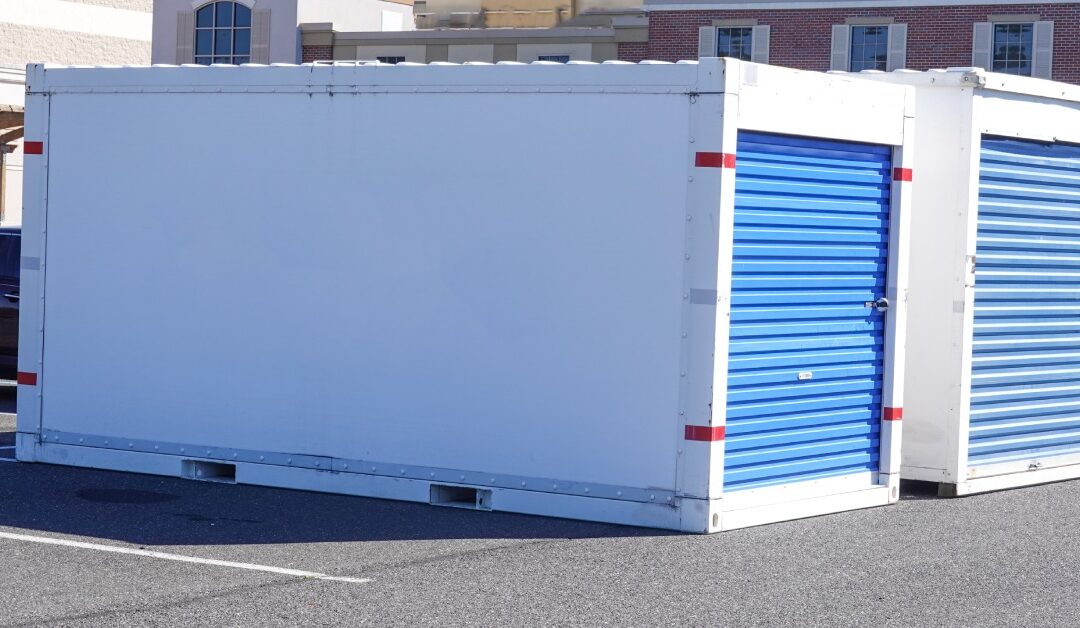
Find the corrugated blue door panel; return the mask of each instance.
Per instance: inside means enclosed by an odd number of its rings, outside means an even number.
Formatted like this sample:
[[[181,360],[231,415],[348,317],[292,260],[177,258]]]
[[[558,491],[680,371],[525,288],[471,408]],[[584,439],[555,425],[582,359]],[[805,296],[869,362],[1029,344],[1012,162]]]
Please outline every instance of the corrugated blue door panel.
[[[740,132],[737,145],[735,220],[724,486],[729,491],[877,470],[882,398],[884,315],[865,305],[885,296],[891,177],[891,149],[887,147],[755,133]]]
[[[981,151],[969,444],[969,465],[1080,453],[1080,146],[984,137]]]

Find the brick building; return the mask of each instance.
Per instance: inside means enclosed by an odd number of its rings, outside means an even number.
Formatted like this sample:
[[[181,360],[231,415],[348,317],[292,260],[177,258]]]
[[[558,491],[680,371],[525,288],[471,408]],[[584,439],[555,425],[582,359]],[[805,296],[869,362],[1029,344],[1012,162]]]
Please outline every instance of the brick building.
[[[1080,3],[1053,2],[1020,4],[988,0],[944,4],[914,0],[858,0],[847,2],[800,0],[781,2],[718,2],[706,0],[645,0],[650,25],[647,43],[620,43],[619,58],[627,61],[692,59],[701,56],[727,56],[809,70],[926,69],[962,66],[971,66],[1080,84]]]

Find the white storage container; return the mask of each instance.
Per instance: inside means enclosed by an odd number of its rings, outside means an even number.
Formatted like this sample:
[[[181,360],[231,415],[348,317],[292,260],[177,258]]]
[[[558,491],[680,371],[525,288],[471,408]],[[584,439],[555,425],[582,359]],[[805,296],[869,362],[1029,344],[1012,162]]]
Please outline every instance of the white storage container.
[[[41,153],[27,158],[18,459],[707,532],[894,502],[897,498],[902,352],[906,188],[907,142],[912,136],[909,89],[835,76],[711,59],[677,64],[398,66],[351,64],[258,67],[30,68],[26,136]]]
[[[958,495],[1080,477],[1080,86],[964,68],[944,71],[859,74],[867,78],[915,86],[919,118],[914,183],[905,420],[902,477],[939,482],[942,495]]]

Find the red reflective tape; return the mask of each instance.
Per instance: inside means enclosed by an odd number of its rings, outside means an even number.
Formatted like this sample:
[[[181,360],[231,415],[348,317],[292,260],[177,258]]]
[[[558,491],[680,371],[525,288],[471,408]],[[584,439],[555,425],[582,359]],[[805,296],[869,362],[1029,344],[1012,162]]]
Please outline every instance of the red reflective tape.
[[[902,407],[893,408],[891,407],[884,407],[884,420],[889,421],[898,421],[902,419],[903,410]]]
[[[913,173],[912,169],[908,168],[904,168],[896,167],[893,171],[893,181],[899,181],[908,182],[912,181]]]
[[[685,440],[706,441],[710,442],[724,440],[725,436],[725,426],[721,426],[713,427],[707,426],[685,425]]]
[[[695,158],[695,167],[702,167],[725,168],[734,168],[736,160],[735,154],[731,154],[714,152],[697,152]]]
[[[39,141],[24,141],[23,146],[24,154],[29,155],[39,155],[43,154],[44,148],[43,142]]]
[[[24,385],[35,386],[37,383],[37,374],[30,372],[17,372],[17,383],[20,385]]]

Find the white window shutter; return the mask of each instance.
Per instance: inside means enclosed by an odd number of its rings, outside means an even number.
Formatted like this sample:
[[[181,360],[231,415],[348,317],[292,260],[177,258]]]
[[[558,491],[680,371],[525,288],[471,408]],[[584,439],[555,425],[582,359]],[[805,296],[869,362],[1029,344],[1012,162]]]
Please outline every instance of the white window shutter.
[[[1054,23],[1050,21],[1039,21],[1034,23],[1033,34],[1033,49],[1032,72],[1033,77],[1050,79],[1052,72],[1052,59],[1054,32]]]
[[[992,69],[992,53],[993,25],[989,22],[974,23],[972,54],[972,66],[985,69]]]
[[[770,26],[766,25],[757,25],[752,28],[751,51],[751,61],[756,63],[769,64],[770,31]]]
[[[270,34],[270,10],[254,10],[252,16],[251,45],[251,57],[250,59],[252,63],[266,64],[270,62],[269,52]]]
[[[710,26],[703,26],[699,28],[699,36],[698,57],[717,57],[717,31],[716,27]]]
[[[907,24],[891,24],[888,28],[888,45],[886,69],[890,71],[898,69],[902,69],[906,67],[906,58]]]
[[[180,11],[177,15],[176,56],[175,64],[190,64],[194,62],[194,28],[195,16],[194,11]]]
[[[850,66],[850,36],[851,28],[846,24],[840,25],[832,25],[831,57],[830,70],[837,71],[848,71]]]

